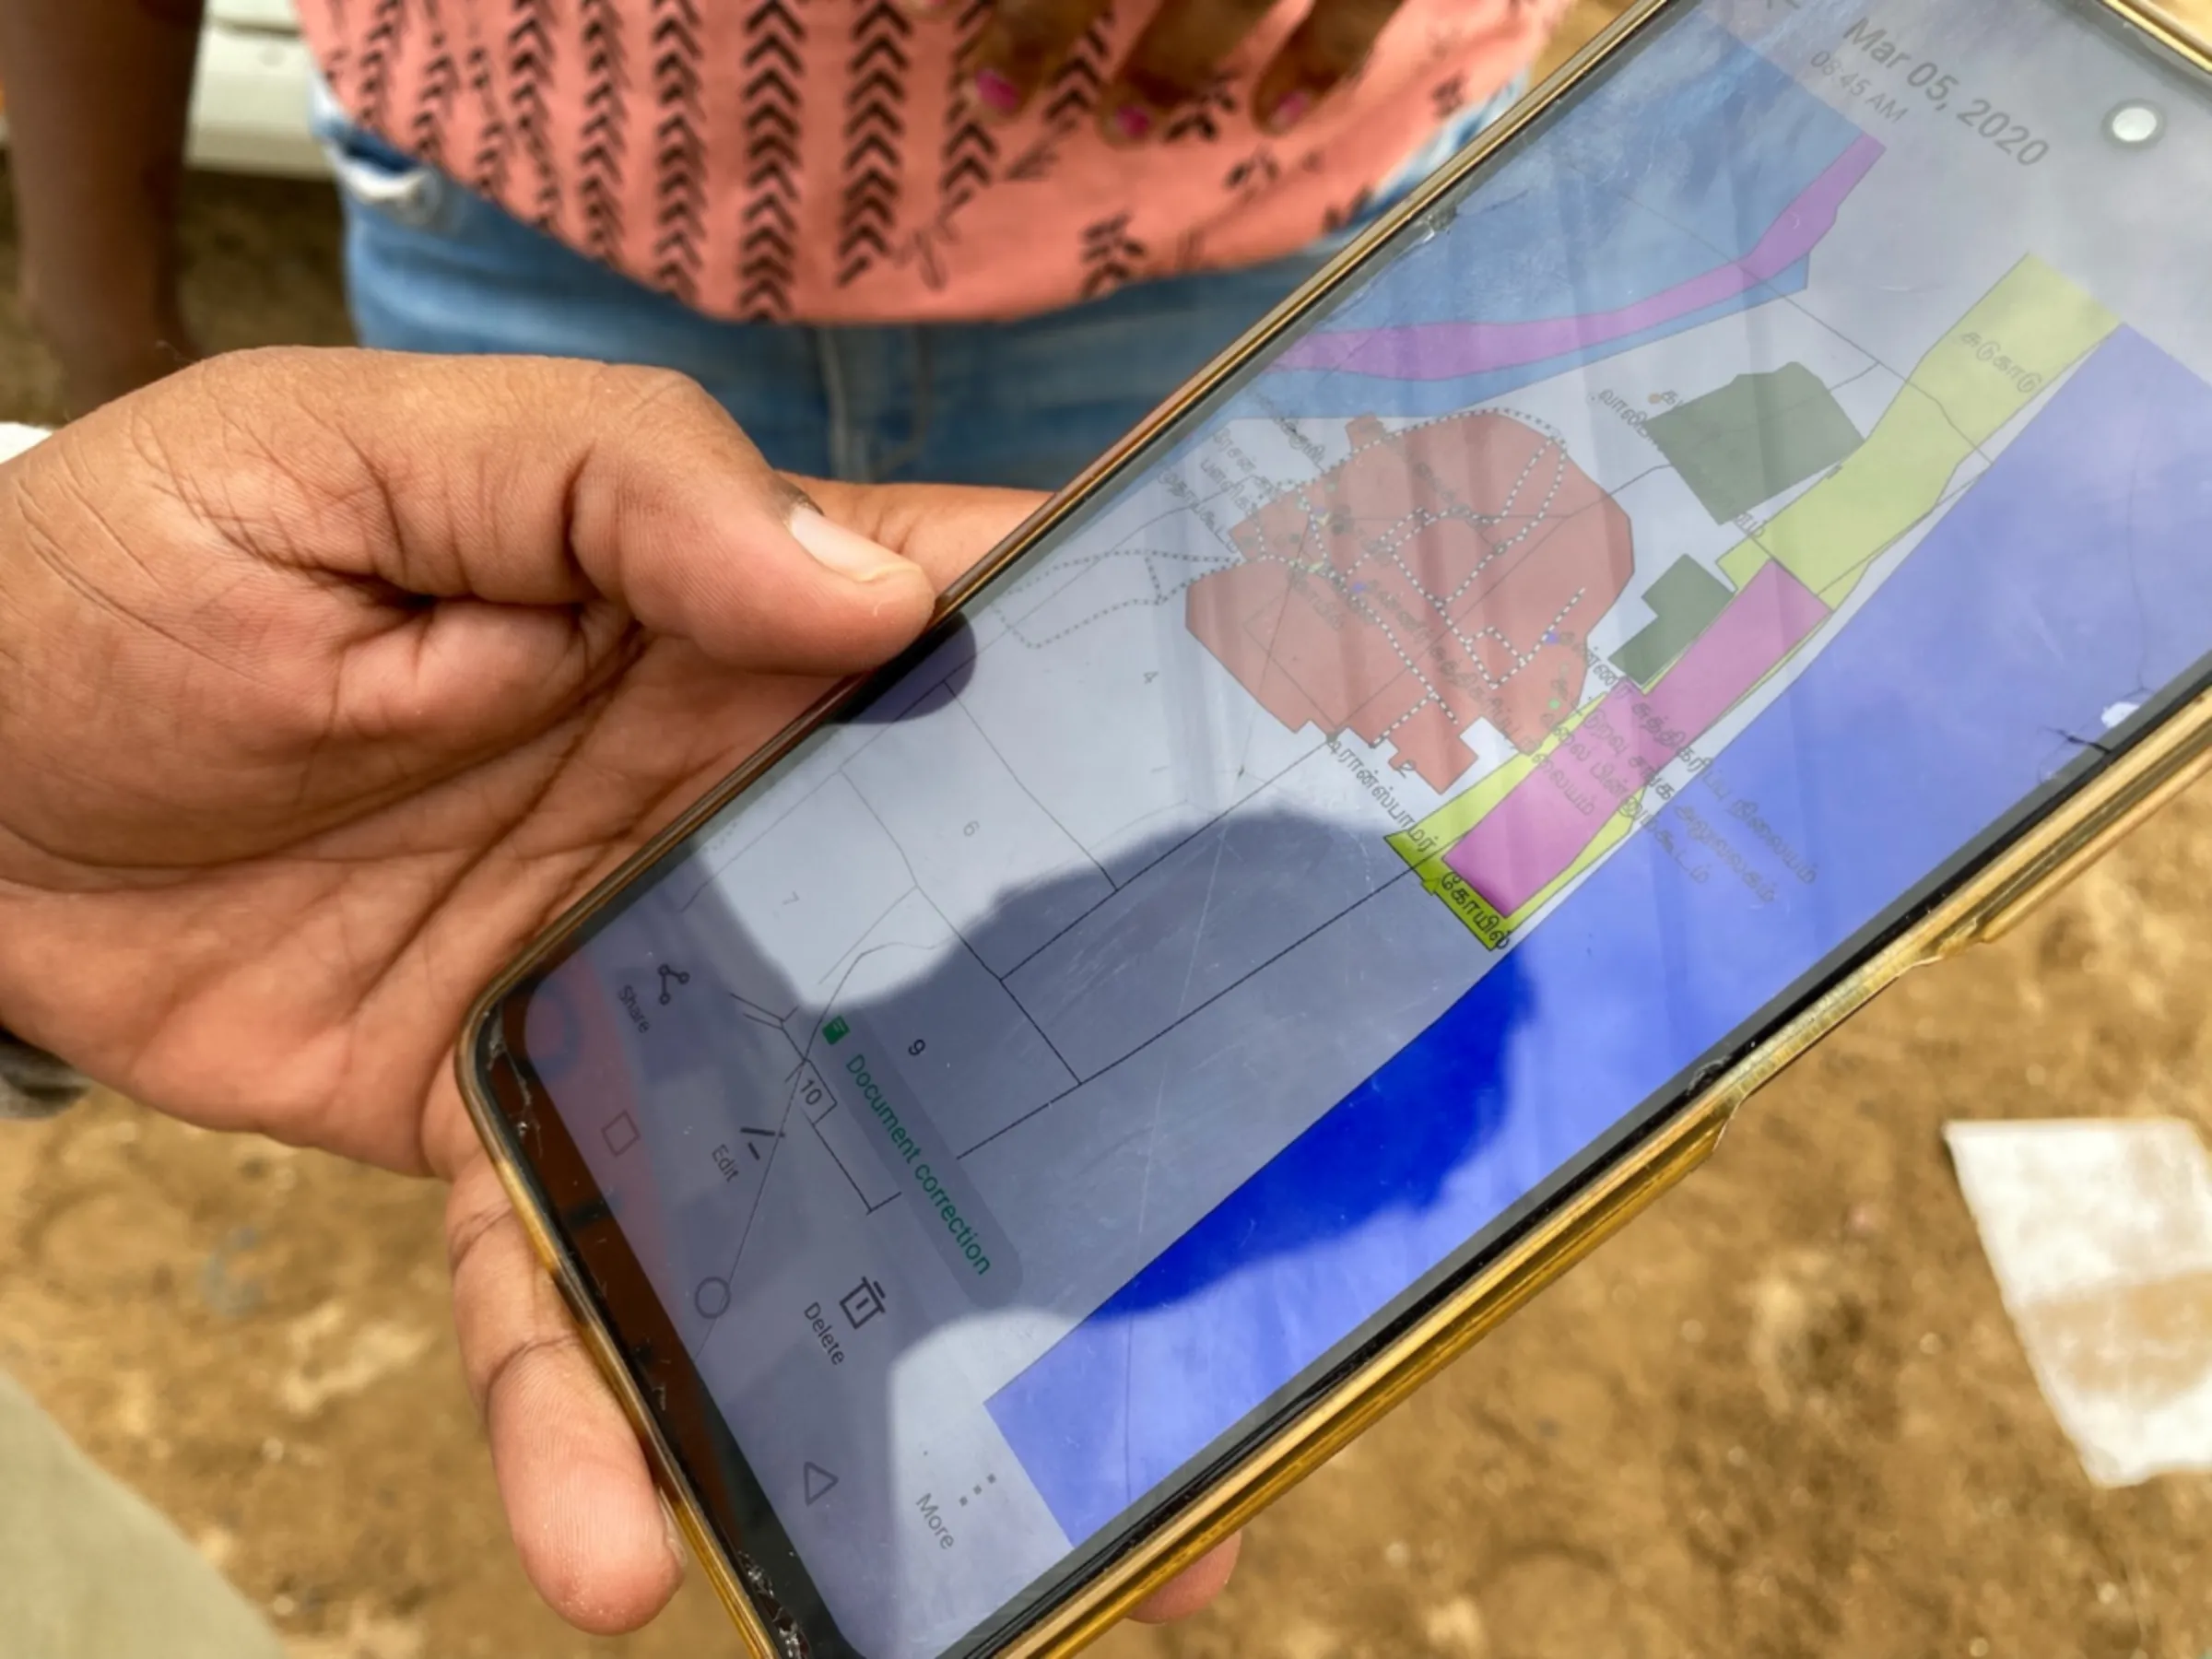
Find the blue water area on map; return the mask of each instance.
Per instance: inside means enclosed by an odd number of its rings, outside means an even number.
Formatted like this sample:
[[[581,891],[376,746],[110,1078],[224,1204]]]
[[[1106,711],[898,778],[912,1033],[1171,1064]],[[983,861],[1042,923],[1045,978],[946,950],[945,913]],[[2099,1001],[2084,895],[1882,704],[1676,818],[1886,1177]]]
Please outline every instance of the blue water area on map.
[[[1323,332],[1467,321],[1506,324],[1604,313],[1638,303],[1747,255],[1787,208],[1864,134],[1722,28],[1692,16],[1669,28],[1549,131],[1498,167],[1441,234],[1400,259],[1326,320]],[[1260,382],[1271,404],[1294,416],[1371,414],[1420,418],[1453,411],[1803,289],[1806,262],[1744,293],[1572,353],[1451,380],[1419,381],[1293,368],[1271,369]]]
[[[1508,323],[1606,312],[1634,304],[1747,255],[1788,206],[1864,135],[1859,128],[1719,26],[1692,16],[1670,27],[1559,122],[1491,172],[1448,228],[1328,319],[1329,332],[1435,321]]]
[[[2212,389],[2133,332],[2110,339],[1771,707],[1720,754],[1710,772],[1608,859],[1488,975],[1437,1022],[994,1397],[992,1414],[1070,1538],[1086,1537],[1207,1446],[1453,1253],[2015,807],[2047,773],[2056,734],[2096,737],[2113,701],[2183,676],[2212,648]],[[1473,1113],[1497,1119],[1459,1167],[1379,1195],[1364,1169],[1404,1169],[1389,1149],[1444,1139]],[[1727,837],[1771,895],[1762,896],[1698,846],[1700,832]],[[1818,874],[1805,884],[1731,810],[1739,802]],[[1697,883],[1660,842],[1661,830],[1709,878]]]
[[[1809,258],[1731,298],[1630,334],[1544,359],[1453,379],[1409,381],[1363,375],[1342,370],[1272,370],[1256,381],[1250,394],[1271,417],[1292,419],[1367,415],[1422,418],[1455,413],[1555,376],[1803,290],[1809,277]],[[1230,418],[1242,418],[1260,411],[1239,407]]]

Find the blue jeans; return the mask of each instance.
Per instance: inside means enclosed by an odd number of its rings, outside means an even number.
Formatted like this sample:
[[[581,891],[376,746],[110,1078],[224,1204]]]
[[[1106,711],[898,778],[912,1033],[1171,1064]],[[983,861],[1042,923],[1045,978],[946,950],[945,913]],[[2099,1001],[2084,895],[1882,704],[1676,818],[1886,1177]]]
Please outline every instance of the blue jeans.
[[[356,333],[365,346],[396,350],[571,357],[673,368],[694,378],[726,408],[776,467],[859,482],[921,481],[1057,488],[1074,477],[1320,266],[1333,244],[1254,268],[1158,280],[1044,316],[1009,323],[826,326],[727,322],[711,318],[579,254],[344,120],[325,93],[317,100],[316,124],[336,171],[347,219],[346,271]],[[1516,88],[1439,134],[1370,211],[1380,212],[1509,103]]]

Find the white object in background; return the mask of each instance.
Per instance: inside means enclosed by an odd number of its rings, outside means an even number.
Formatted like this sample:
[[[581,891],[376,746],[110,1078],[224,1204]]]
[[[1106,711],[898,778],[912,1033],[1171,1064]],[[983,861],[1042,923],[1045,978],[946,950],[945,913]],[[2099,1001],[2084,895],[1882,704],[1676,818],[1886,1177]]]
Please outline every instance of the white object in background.
[[[1945,1132],[1959,1181],[2010,1315],[2040,1386],[2095,1483],[2129,1486],[2165,1472],[2212,1468],[2212,1167],[2192,1125],[2173,1119],[1949,1124]]]
[[[11,422],[0,422],[0,462],[10,461],[50,435],[46,429]]]
[[[208,0],[206,10],[206,20],[231,28],[296,35],[298,31],[297,16],[292,0]]]
[[[299,34],[290,0],[209,0],[194,90],[189,159],[193,166],[213,170],[304,177],[325,176],[328,165],[310,129],[308,114],[312,60]]]

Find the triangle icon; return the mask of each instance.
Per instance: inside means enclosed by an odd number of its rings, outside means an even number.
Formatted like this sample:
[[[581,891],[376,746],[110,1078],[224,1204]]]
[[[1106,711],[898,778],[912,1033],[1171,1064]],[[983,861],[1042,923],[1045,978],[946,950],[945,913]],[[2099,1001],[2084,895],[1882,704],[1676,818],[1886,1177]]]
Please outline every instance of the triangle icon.
[[[838,1477],[809,1461],[803,1465],[805,1502],[811,1507],[838,1485]]]

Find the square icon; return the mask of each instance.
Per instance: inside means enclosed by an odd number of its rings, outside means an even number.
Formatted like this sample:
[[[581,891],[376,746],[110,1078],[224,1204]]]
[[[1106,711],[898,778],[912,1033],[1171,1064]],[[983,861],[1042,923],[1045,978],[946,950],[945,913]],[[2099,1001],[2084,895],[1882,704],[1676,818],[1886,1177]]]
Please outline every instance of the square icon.
[[[864,1277],[856,1287],[841,1299],[841,1307],[853,1329],[857,1330],[886,1311],[885,1292],[881,1285]]]
[[[613,1155],[620,1156],[636,1144],[641,1135],[629,1112],[623,1112],[613,1119],[604,1127],[603,1134],[608,1149]]]

